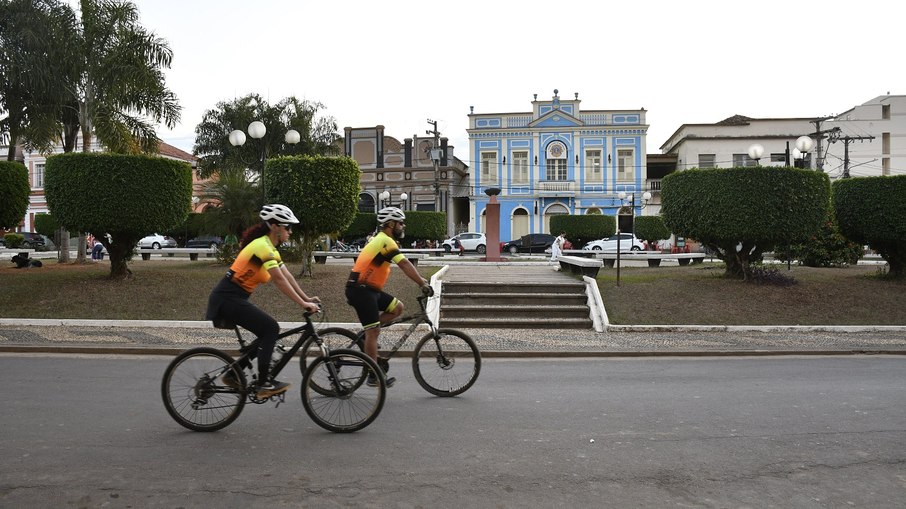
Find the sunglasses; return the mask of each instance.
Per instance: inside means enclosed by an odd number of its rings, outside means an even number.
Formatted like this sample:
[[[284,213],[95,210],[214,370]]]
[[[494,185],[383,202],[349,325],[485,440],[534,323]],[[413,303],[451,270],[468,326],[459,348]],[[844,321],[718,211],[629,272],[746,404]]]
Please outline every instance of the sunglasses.
[[[291,230],[292,228],[292,224],[280,223],[276,224],[285,228],[288,230]]]

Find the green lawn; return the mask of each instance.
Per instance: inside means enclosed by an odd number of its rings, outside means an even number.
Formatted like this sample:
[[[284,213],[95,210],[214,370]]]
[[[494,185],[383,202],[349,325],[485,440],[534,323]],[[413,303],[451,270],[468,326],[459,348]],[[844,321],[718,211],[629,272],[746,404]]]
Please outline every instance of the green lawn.
[[[906,325],[906,282],[879,277],[876,265],[833,269],[795,267],[788,273],[785,265],[778,271],[795,278],[798,283],[789,287],[746,283],[722,278],[722,266],[706,264],[681,267],[621,268],[621,285],[617,287],[615,269],[601,269],[598,280],[610,321],[617,324],[829,325]],[[0,318],[23,318],[202,320],[209,291],[225,271],[225,267],[208,260],[192,262],[186,260],[146,261],[136,260],[129,264],[134,278],[122,281],[108,280],[109,262],[83,265],[61,265],[51,261],[36,269],[0,268]],[[336,322],[356,322],[354,314],[345,301],[344,286],[350,265],[315,265],[314,278],[302,277],[299,284],[309,293],[320,296],[325,304],[326,320]],[[281,321],[297,321],[300,316],[300,309],[281,295],[274,285],[262,285],[251,299]],[[389,282],[386,290],[414,306],[418,288],[396,269]],[[430,277],[439,267],[419,267],[424,276]],[[290,264],[291,271],[297,275],[300,266]]]

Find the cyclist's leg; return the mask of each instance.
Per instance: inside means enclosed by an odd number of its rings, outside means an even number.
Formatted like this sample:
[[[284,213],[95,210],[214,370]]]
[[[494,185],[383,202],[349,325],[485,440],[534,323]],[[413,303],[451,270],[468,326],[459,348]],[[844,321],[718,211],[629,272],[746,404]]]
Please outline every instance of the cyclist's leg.
[[[220,312],[225,316],[230,316],[233,322],[254,334],[258,340],[257,362],[258,364],[259,382],[264,383],[269,376],[269,370],[270,362],[279,331],[279,324],[275,319],[246,300],[234,300],[222,303]]]
[[[383,314],[389,314],[391,319],[395,318],[402,309],[398,300],[389,294],[371,289],[361,285],[347,286],[346,293],[348,303],[355,309],[360,322],[363,326],[365,339],[363,347],[363,351],[372,359],[378,361],[378,340],[380,333],[381,318]],[[390,378],[386,380],[388,388],[394,383],[395,379]],[[369,380],[369,383],[376,383],[376,380]]]

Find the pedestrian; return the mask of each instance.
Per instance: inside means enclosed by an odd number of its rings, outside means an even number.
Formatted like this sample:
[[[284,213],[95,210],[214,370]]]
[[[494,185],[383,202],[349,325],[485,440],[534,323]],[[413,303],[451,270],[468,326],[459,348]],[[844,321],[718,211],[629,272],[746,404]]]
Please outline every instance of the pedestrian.
[[[92,260],[97,261],[103,260],[104,256],[103,252],[104,246],[100,242],[95,239],[91,252],[91,256]]]
[[[550,263],[552,264],[556,263],[559,258],[562,254],[563,247],[566,241],[565,232],[561,231],[558,237],[556,237],[551,247],[551,254]]]
[[[453,239],[453,243],[454,247],[458,250],[459,254],[459,256],[463,256],[464,254],[464,248],[461,242],[458,238],[454,237]]]

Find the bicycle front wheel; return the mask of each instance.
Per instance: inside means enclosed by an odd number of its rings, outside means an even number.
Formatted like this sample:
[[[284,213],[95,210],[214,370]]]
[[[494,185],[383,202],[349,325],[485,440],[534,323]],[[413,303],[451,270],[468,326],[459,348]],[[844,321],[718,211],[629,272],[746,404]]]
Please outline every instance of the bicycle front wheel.
[[[386,383],[376,363],[365,354],[357,350],[339,349],[330,352],[329,357],[320,357],[311,362],[302,382],[302,400],[305,410],[315,423],[327,430],[338,433],[348,433],[363,429],[376,419],[383,406],[386,393]],[[379,382],[374,386],[362,383],[369,375]],[[330,391],[323,391],[324,387],[331,387]]]
[[[233,388],[223,380],[223,376],[230,373],[229,367],[234,361],[229,355],[215,348],[202,347],[189,350],[178,355],[165,370],[161,387],[163,403],[171,417],[182,426],[195,431],[213,431],[221,429],[233,422],[240,414],[246,402],[245,393],[241,388],[246,386],[245,374],[240,369],[233,369]]]
[[[412,362],[414,375],[419,384],[429,393],[443,397],[455,396],[468,390],[477,380],[481,366],[481,355],[475,343],[465,332],[448,329],[438,329],[436,335],[429,333],[421,339],[414,349]]]

